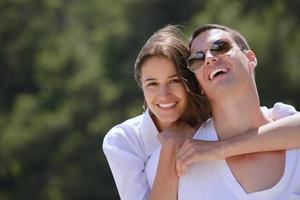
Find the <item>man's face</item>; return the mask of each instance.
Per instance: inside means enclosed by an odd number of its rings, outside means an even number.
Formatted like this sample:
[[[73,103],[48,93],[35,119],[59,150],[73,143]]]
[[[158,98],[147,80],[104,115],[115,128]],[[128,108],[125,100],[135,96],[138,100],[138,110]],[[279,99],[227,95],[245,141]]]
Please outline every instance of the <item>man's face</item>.
[[[215,97],[219,97],[225,93],[229,94],[233,91],[241,90],[238,88],[244,88],[252,78],[251,74],[253,69],[249,67],[249,60],[244,52],[242,52],[229,33],[225,31],[217,29],[212,29],[202,33],[195,38],[191,46],[191,56],[198,54],[196,58],[204,58],[199,60],[195,59],[190,67],[194,68],[194,72],[204,92],[210,100],[214,100]]]

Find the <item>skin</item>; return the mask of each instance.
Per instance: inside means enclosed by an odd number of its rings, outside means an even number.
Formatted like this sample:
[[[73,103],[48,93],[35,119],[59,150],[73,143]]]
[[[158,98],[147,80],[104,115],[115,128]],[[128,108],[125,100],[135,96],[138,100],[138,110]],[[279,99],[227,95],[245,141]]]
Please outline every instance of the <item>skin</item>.
[[[178,76],[176,72],[174,64],[169,60],[163,57],[153,57],[145,61],[145,62],[142,66],[142,75],[141,77],[142,87],[145,99],[149,108],[153,114],[154,120],[159,130],[163,130],[165,128],[169,126],[179,118],[184,112],[187,106],[187,93],[185,88]]]
[[[237,45],[231,38],[230,34],[224,31],[214,29],[209,31],[206,31],[196,38],[195,39],[191,47],[192,53],[198,50],[202,50],[206,56],[204,65],[198,69],[195,73],[197,79],[202,87],[204,92],[213,106],[214,108],[221,99],[224,101],[227,96],[230,100],[234,94],[240,96],[243,91],[249,87],[253,87],[254,83],[253,74],[253,70],[256,66],[257,61],[254,53],[250,49],[245,53],[242,52]],[[211,44],[218,39],[223,39],[231,43],[233,47],[230,51],[224,54],[217,56],[213,56],[208,49]],[[218,68],[226,68],[229,72],[216,77],[212,81],[210,78],[211,73]],[[228,95],[218,95],[224,90],[228,91],[226,90],[230,89],[230,92],[227,92]],[[249,63],[247,63],[247,59],[251,59]],[[241,66],[239,67],[233,67],[235,66]]]

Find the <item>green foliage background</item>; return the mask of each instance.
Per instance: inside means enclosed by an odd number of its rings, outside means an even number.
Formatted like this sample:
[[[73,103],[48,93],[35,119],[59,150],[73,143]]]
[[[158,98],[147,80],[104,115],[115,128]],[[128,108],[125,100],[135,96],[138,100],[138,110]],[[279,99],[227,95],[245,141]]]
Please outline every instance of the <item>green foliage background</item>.
[[[113,125],[142,112],[142,94],[133,79],[133,66],[139,50],[147,39],[153,32],[167,24],[180,24],[186,27],[185,31],[188,36],[193,29],[204,23],[221,23],[236,28],[245,35],[258,57],[258,66],[256,70],[256,77],[263,106],[272,106],[274,102],[280,101],[291,104],[300,110],[300,35],[300,1],[294,0],[212,0],[208,1],[192,0],[186,1],[162,0],[25,0],[0,0],[0,200],[35,199],[51,200],[108,199],[118,199],[118,195],[110,172],[101,148],[103,136]]]

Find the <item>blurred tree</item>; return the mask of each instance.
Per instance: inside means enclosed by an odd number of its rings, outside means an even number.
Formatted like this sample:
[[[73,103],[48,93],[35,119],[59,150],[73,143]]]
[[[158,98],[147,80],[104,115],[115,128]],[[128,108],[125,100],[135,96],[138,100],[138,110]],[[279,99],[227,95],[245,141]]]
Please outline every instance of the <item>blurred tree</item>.
[[[39,1],[27,0],[19,1],[5,1],[0,4],[2,26],[0,31],[2,44],[0,61],[1,65],[1,131],[0,183],[1,187],[0,194],[1,199],[108,199],[117,196],[106,162],[99,152],[101,145],[101,138],[110,126],[120,120],[118,107],[114,106],[119,99],[120,91],[105,75],[104,52],[109,48],[105,42],[113,37],[123,36],[128,30],[126,19],[123,18],[124,6],[123,1],[104,1],[92,0],[87,3],[83,1]]]

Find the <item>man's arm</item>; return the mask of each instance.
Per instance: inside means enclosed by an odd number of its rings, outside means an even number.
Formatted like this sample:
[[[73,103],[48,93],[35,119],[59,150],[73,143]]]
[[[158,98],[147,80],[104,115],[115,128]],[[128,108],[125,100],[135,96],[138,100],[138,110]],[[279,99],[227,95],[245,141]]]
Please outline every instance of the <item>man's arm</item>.
[[[242,154],[255,152],[270,151],[286,149],[290,149],[300,147],[300,113],[295,114],[278,120],[264,125],[256,129],[250,131],[244,134],[222,141],[224,146],[222,147],[222,151],[223,157],[227,157]]]
[[[243,134],[219,141],[186,140],[178,152],[177,155],[176,167],[179,175],[183,175],[185,173],[187,166],[195,162],[209,160],[223,159],[227,157],[243,154],[266,151],[270,151],[295,148],[300,147],[300,114],[298,113],[293,115],[285,117],[264,125],[257,129],[251,130]]]

